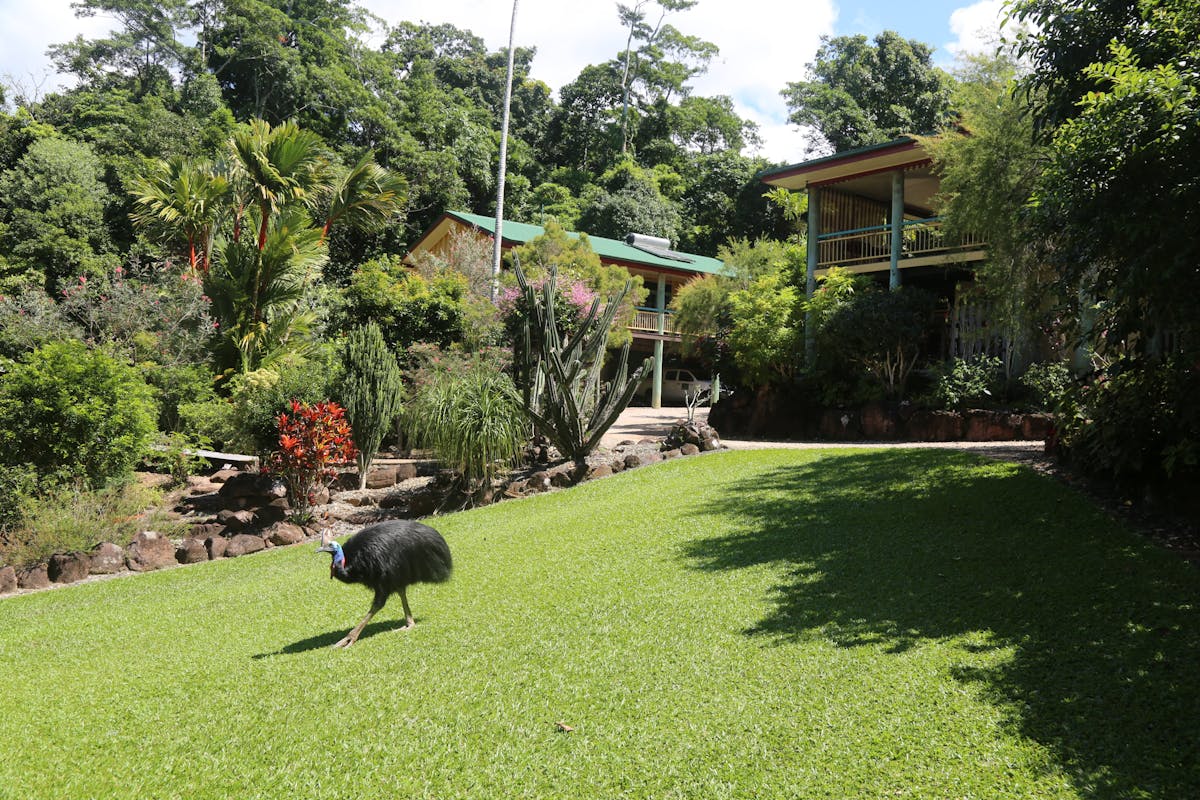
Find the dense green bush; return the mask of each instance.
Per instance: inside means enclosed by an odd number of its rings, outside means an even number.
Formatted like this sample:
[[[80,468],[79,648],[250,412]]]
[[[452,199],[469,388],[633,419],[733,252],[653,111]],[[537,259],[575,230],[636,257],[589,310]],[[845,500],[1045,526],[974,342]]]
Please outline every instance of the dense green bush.
[[[311,404],[330,398],[332,389],[340,380],[340,366],[329,351],[323,351],[310,358],[287,357],[268,368],[234,376],[230,382],[230,415],[228,419],[233,429],[228,445],[240,452],[261,455],[276,448],[278,439],[277,417],[290,409],[292,399]],[[226,422],[217,410],[210,408],[210,419],[220,425]]]
[[[967,359],[956,358],[942,368],[936,378],[932,394],[934,404],[947,409],[960,409],[991,404],[1001,396],[1004,377],[1003,364],[1000,358],[986,355],[977,355]]]
[[[1074,385],[1069,366],[1061,361],[1032,364],[1021,377],[1019,383],[1024,392],[1027,404],[1035,410],[1048,411],[1055,410]]]
[[[1194,399],[1200,395],[1200,374],[1189,364],[1174,361],[1163,364],[1150,364],[1121,360],[1110,367],[1107,373],[1071,393],[1058,417],[1059,434],[1074,463],[1087,472],[1109,478],[1126,487],[1178,480],[1185,475],[1195,475],[1200,464],[1200,406]]]
[[[852,383],[855,378],[867,377],[878,394],[893,400],[903,396],[909,376],[919,357],[933,306],[933,297],[920,289],[905,287],[894,291],[874,289],[856,292],[830,310],[817,333],[817,348],[821,371],[846,377]]]
[[[378,324],[388,345],[395,349],[402,349],[415,342],[432,342],[444,347],[462,340],[467,288],[467,278],[461,274],[445,270],[428,279],[407,270],[396,257],[370,261],[354,273],[334,314],[334,328],[347,330],[369,319]]]
[[[0,464],[8,466],[27,464],[34,469],[42,486],[80,482],[94,489],[128,477],[152,440],[157,412],[152,389],[146,384],[138,370],[76,340],[47,344],[13,365],[0,386]]]

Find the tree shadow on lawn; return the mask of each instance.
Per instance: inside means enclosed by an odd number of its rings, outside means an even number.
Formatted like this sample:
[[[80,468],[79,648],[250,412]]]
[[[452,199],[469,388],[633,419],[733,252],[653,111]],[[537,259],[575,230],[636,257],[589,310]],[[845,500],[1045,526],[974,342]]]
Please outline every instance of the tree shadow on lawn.
[[[295,654],[331,647],[345,636],[351,628],[347,627],[334,630],[301,640],[285,646],[278,650],[254,655],[251,659],[260,660],[277,656]],[[375,635],[400,629],[405,625],[405,620],[392,620],[370,623],[364,628],[356,644],[364,641]]]
[[[981,632],[992,646],[1013,648],[1013,656],[994,667],[952,667],[955,679],[981,684],[992,701],[1004,708],[1015,730],[1052,751],[1083,796],[1095,798],[1200,798],[1200,621],[1197,606],[1200,572],[1136,539],[1061,485],[1010,464],[984,463],[972,456],[930,451],[893,451],[828,456],[719,488],[706,510],[745,523],[742,532],[691,542],[685,554],[696,568],[717,571],[770,563],[790,564],[787,580],[773,588],[774,608],[749,633],[784,642],[822,637],[844,647],[876,645],[897,653],[927,641]]]

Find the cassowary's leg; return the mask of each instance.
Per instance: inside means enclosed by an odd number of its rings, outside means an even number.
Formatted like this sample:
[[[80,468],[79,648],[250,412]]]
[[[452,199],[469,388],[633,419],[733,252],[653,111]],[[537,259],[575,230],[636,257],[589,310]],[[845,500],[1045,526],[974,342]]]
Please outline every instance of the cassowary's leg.
[[[333,645],[334,648],[343,648],[352,645],[358,638],[362,631],[376,613],[383,608],[387,598],[387,594],[377,592],[375,598],[369,611],[360,624],[351,631],[341,640]]]
[[[399,591],[406,619],[406,625],[400,630],[410,630],[415,628],[415,621],[412,615],[406,596],[405,590],[402,586]]]

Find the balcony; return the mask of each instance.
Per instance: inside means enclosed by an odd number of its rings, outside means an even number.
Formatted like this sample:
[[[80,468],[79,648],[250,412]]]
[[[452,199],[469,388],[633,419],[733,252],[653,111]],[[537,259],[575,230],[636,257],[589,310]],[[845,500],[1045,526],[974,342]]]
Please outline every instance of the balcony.
[[[664,315],[662,333],[659,332],[659,317],[660,313],[657,309],[646,307],[636,307],[635,316],[630,328],[635,337],[655,339],[662,339],[668,341],[680,341],[680,335],[675,328],[672,312],[668,311],[660,312]]]
[[[904,220],[902,232],[902,250],[899,261],[900,268],[980,260],[985,257],[985,243],[977,235],[968,235],[951,240],[942,229],[942,219],[936,217],[926,219]],[[891,225],[874,226],[818,235],[818,270],[824,270],[836,266],[855,272],[863,273],[887,270],[890,265]]]

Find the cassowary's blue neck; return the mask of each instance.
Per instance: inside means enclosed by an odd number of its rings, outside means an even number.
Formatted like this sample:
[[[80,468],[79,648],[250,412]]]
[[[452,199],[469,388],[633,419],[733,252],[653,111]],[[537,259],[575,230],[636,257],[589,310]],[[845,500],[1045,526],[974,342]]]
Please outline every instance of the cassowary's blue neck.
[[[336,542],[331,542],[331,547],[333,548],[331,566],[331,578],[336,578],[345,582],[350,582],[350,578],[346,567],[346,560],[344,552],[340,545]]]

